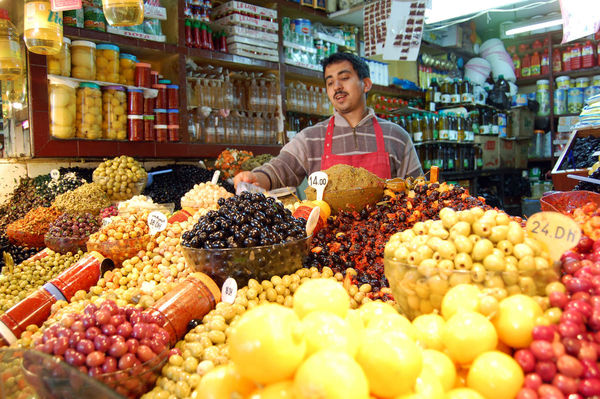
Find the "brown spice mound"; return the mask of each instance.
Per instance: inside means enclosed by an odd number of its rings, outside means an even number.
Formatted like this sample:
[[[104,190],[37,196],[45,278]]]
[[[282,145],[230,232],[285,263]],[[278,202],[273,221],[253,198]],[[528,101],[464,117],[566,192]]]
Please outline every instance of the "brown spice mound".
[[[367,188],[380,186],[384,182],[380,178],[367,170],[363,168],[359,167],[358,168],[343,164],[337,164],[324,171],[328,176],[328,183],[325,189],[325,192],[331,192],[356,188]],[[314,188],[308,187],[305,192],[308,194],[316,192]]]
[[[98,183],[89,183],[83,185],[72,191],[67,192],[56,197],[55,201],[52,205],[62,211],[67,213],[74,214],[90,213],[94,215],[98,215],[102,209],[107,207],[112,204],[107,195]]]

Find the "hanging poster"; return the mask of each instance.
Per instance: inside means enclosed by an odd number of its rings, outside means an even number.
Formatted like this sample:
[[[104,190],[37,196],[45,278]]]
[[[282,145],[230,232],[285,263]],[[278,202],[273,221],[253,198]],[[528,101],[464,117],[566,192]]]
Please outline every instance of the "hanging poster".
[[[562,44],[587,36],[592,35],[600,30],[600,1],[578,0],[560,0],[560,5],[563,21],[563,35]]]

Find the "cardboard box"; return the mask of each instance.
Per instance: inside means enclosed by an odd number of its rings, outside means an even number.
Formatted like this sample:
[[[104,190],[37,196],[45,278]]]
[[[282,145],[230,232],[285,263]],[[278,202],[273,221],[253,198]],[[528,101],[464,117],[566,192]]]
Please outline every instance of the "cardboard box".
[[[230,12],[240,12],[250,14],[257,16],[264,17],[272,19],[277,19],[277,11],[272,9],[267,8],[254,5],[239,1],[230,1],[219,6],[212,10],[212,16],[217,18]]]
[[[259,29],[266,30],[270,32],[278,32],[278,27],[277,23],[271,22],[248,16],[239,14],[230,14],[232,15],[224,16],[214,22],[220,25],[235,25],[240,26],[249,27],[253,29]]]
[[[500,146],[500,163],[501,167],[510,168],[527,169],[529,146],[530,139],[500,139],[499,148]]]
[[[475,135],[475,144],[479,144],[482,150],[482,154],[483,164],[482,169],[496,169],[500,167],[500,139],[498,136],[486,135]]]
[[[535,114],[527,108],[522,107],[511,109],[508,114],[511,130],[509,137],[518,138],[531,138],[533,134],[535,119]]]
[[[559,132],[571,132],[573,129],[574,125],[576,125],[579,121],[579,116],[571,116],[569,117],[559,117],[557,128],[558,133]]]
[[[423,40],[432,43],[436,44],[443,47],[462,47],[463,39],[463,28],[458,25],[452,25],[447,28],[427,31],[426,29],[423,34]]]

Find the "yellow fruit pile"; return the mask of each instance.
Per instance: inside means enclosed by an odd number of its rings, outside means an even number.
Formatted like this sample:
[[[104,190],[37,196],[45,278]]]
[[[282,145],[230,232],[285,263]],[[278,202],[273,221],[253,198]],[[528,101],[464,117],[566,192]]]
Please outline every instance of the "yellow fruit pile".
[[[276,304],[263,304],[248,311],[232,324],[228,334],[228,350],[232,361],[208,371],[198,386],[197,397],[205,399],[237,397],[255,399],[280,398],[310,399],[427,398],[514,398],[524,381],[522,370],[512,357],[500,350],[508,345],[528,345],[534,321],[543,315],[540,306],[528,296],[518,295],[490,304],[477,287],[462,285],[450,289],[442,304],[442,314],[421,315],[412,322],[399,314],[391,305],[380,302],[369,302],[354,310],[350,308],[350,298],[341,284],[331,279],[314,279],[301,284],[293,295],[293,309]]]

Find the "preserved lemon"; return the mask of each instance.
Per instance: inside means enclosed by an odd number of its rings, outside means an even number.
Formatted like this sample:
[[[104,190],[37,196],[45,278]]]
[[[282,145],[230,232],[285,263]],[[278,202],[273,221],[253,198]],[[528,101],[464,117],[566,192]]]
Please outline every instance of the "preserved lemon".
[[[28,50],[34,53],[45,55],[56,55],[60,50],[63,40],[63,29],[62,12],[55,12],[51,10],[50,1],[36,0],[26,0],[24,7],[24,39]]]

